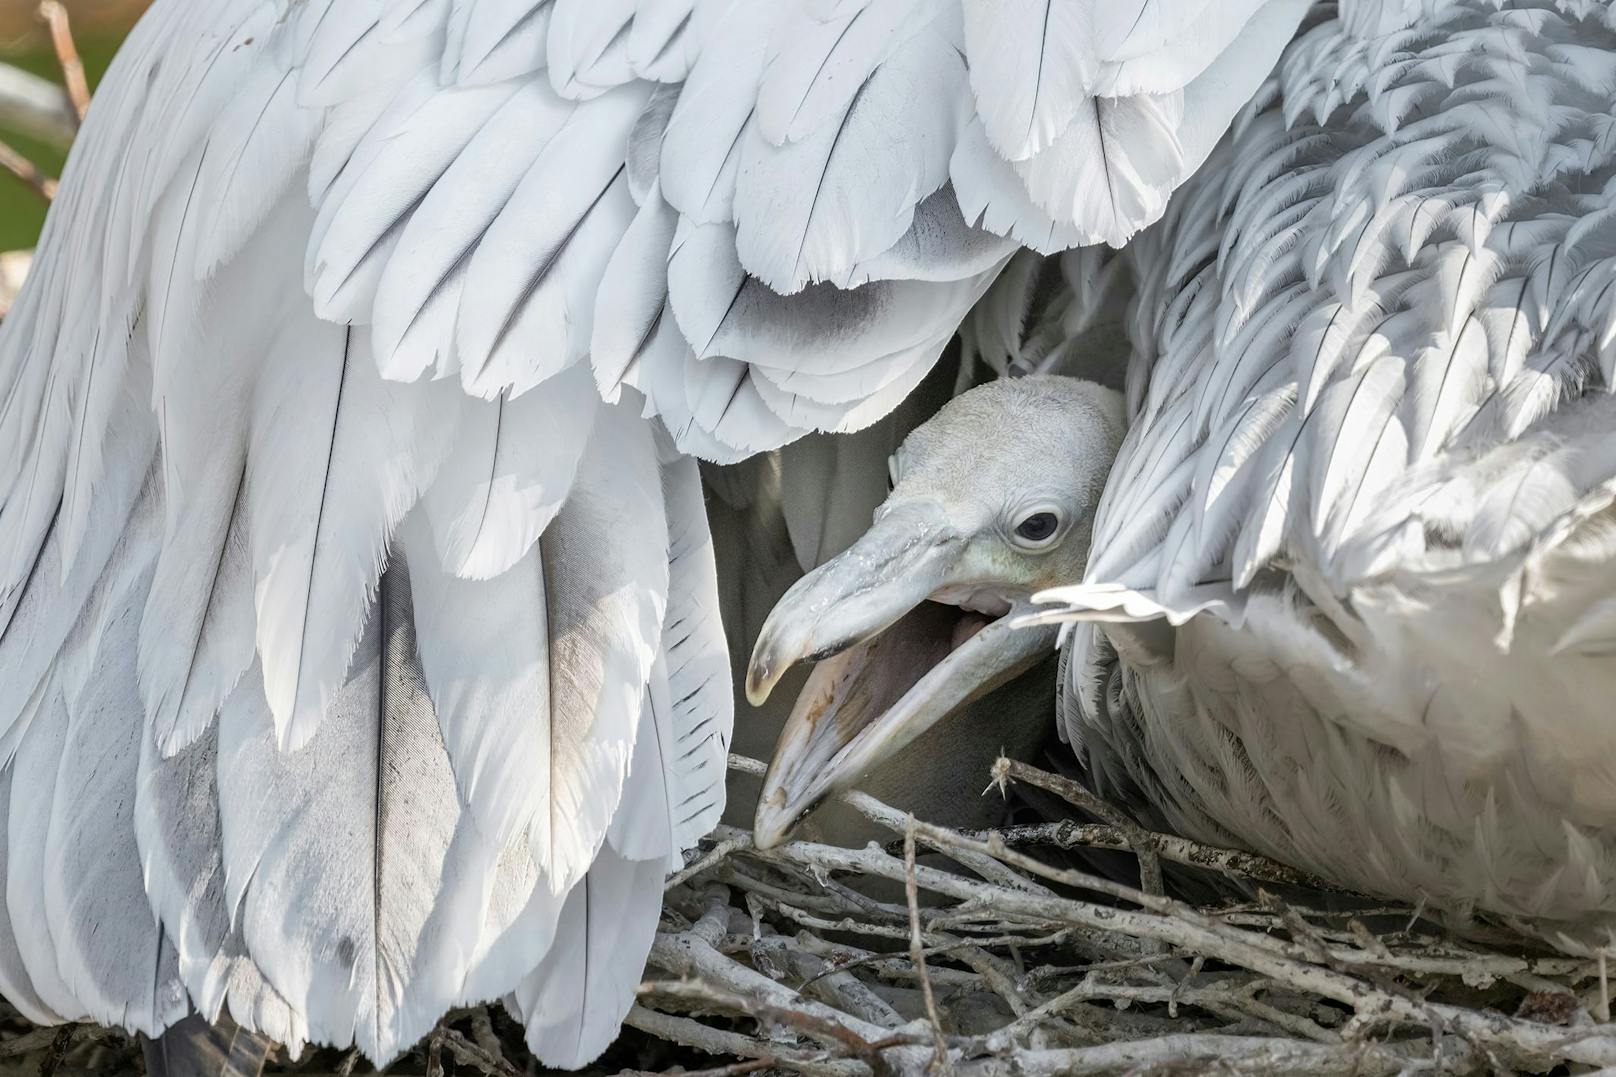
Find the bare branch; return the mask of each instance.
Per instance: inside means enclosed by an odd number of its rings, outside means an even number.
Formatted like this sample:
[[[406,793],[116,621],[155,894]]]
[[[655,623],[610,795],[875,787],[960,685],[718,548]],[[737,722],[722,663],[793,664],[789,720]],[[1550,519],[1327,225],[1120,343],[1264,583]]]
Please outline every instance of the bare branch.
[[[9,172],[24,183],[47,202],[53,200],[57,189],[57,180],[43,173],[33,162],[7,143],[0,141],[0,167]]]
[[[38,9],[39,16],[47,25],[69,99],[76,115],[77,123],[82,124],[90,104],[90,93],[84,68],[74,41],[67,9],[57,0],[42,0]]]
[[[904,843],[905,891],[910,922],[909,954],[917,972],[933,1037],[935,1052],[932,1062],[933,1070],[940,1073],[947,1064],[948,1052],[942,1025],[930,979],[927,974],[925,954],[921,935],[916,877],[915,821],[912,815],[907,818]]]

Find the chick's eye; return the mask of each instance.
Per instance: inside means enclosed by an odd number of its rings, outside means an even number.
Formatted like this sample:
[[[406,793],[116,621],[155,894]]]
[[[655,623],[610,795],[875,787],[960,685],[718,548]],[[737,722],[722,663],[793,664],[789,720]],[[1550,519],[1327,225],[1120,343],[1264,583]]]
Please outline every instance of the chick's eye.
[[[1016,535],[1025,540],[1033,542],[1039,542],[1049,539],[1058,528],[1058,520],[1054,512],[1042,511],[1028,516],[1016,527]]]

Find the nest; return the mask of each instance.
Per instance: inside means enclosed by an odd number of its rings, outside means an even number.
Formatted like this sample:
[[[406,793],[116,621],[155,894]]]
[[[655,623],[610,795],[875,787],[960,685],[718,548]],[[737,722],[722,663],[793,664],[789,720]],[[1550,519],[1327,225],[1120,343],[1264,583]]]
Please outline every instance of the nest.
[[[1059,822],[969,834],[925,824],[859,793],[846,797],[852,808],[893,833],[892,843],[853,850],[802,842],[760,853],[742,831],[719,829],[706,852],[669,883],[664,923],[630,1026],[702,1051],[790,1073],[846,1075],[942,1072],[976,1075],[1221,1073],[1261,1075],[1564,1072],[1616,1066],[1616,1041],[1603,962],[1552,954],[1519,935],[1481,925],[1460,940],[1411,909],[1350,900],[1328,884],[1261,857],[1140,830],[1073,782],[1009,760],[998,761],[994,781],[1038,785],[1103,823]],[[1163,864],[1238,880],[1255,900],[1196,904],[1174,897],[1164,885]],[[1064,865],[1090,849],[1130,849],[1139,861],[1137,888]],[[859,883],[872,878],[902,887],[903,901],[874,900]],[[758,772],[758,763],[732,757],[731,767]],[[1319,908],[1280,893],[1319,895]]]
[[[1482,926],[1460,939],[1408,908],[1372,904],[1262,857],[1142,831],[1068,779],[1002,759],[992,775],[1001,786],[1032,785],[1066,800],[1099,823],[1054,822],[969,833],[929,825],[857,792],[845,801],[893,837],[858,850],[800,841],[763,853],[742,830],[721,826],[667,884],[662,926],[624,1034],[590,1073],[788,1073],[836,1077],[942,1073],[972,1075],[1143,1074],[1359,1075],[1616,1072],[1616,1037],[1603,962],[1549,953],[1522,937]],[[521,1029],[495,1005],[456,1012],[389,1073],[513,1077],[545,1072],[523,1049]],[[140,1073],[138,1048],[115,1031],[71,1027],[0,1034],[0,1074]],[[370,1071],[355,1052],[324,1050],[272,1062],[267,1072],[343,1075]],[[1234,880],[1253,900],[1191,903],[1171,893],[1182,872]],[[1137,887],[1072,868],[1095,850],[1122,850],[1137,860]],[[761,763],[732,756],[731,768],[761,774]]]

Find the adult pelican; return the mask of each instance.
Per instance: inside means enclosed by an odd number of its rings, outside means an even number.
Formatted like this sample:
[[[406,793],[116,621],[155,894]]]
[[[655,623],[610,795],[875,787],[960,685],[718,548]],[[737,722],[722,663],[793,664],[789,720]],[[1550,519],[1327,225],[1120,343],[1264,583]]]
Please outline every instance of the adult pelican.
[[[738,0],[158,0],[115,62],[71,160],[31,277],[0,334],[0,797],[7,809],[0,989],[36,1021],[94,1019],[157,1035],[194,1011],[294,1045],[350,1042],[385,1063],[461,1002],[504,996],[546,1062],[581,1065],[615,1036],[655,928],[662,873],[720,814],[731,701],[697,458],[730,462],[816,432],[865,428],[910,393],[990,286],[1014,314],[1019,252],[1128,241],[1205,160],[1303,23],[1305,0],[754,3]],[[1179,632],[1087,628],[1068,641],[1070,726],[1094,761],[1142,750],[1170,818],[1179,761],[1156,742],[1172,714],[1224,716],[1179,669],[1202,639],[1261,637],[1263,611],[1302,595],[1333,614],[1328,557],[1296,558],[1370,508],[1404,508],[1364,572],[1426,571],[1411,546],[1427,520],[1388,495],[1398,449],[1431,475],[1472,462],[1455,440],[1483,371],[1494,397],[1538,402],[1479,424],[1471,480],[1495,488],[1492,451],[1533,453],[1578,431],[1561,386],[1589,387],[1583,353],[1554,350],[1562,332],[1600,339],[1598,178],[1608,162],[1609,26],[1596,6],[1360,3],[1308,30],[1244,128],[1272,138],[1269,154],[1230,156],[1143,246],[1128,436],[1096,514],[1081,606],[1122,618],[1171,616]],[[1497,562],[1559,552],[1599,478],[1553,462],[1560,501],[1490,534]],[[1495,342],[1486,323],[1512,259],[1530,261],[1523,328]],[[1087,734],[1099,706],[1123,696],[1154,732],[1142,743]],[[1118,694],[1086,692],[1106,639],[1129,659]],[[1324,343],[1302,379],[1283,344],[1308,332]],[[1453,355],[1454,380],[1420,381],[1429,354]],[[1586,752],[1566,797],[1601,788]],[[1504,391],[1530,370],[1553,389]],[[1305,320],[1328,300],[1346,313]]]
[[[1126,436],[1114,465],[1092,441],[1105,424],[1072,403],[1094,386],[996,382],[955,399],[894,456],[895,485],[872,527],[841,556],[794,585],[764,623],[747,675],[748,692],[761,699],[791,662],[843,652],[818,668],[835,688],[798,702],[756,814],[759,841],[775,843],[822,798],[882,762],[957,706],[1053,644],[1054,624],[1066,624],[1063,730],[1098,789],[1158,828],[1263,852],[1367,892],[1417,903],[1458,920],[1483,911],[1575,952],[1608,950],[1616,923],[1616,735],[1607,703],[1616,689],[1616,396],[1616,138],[1608,116],[1616,87],[1616,25],[1610,7],[1449,3],[1405,14],[1352,4],[1309,29],[1284,55],[1275,78],[1156,226],[1113,258],[1086,250],[1002,276],[969,328],[1002,365],[1068,363],[1071,332],[1094,320],[1078,298],[1120,274],[1132,280]],[[877,642],[925,599],[961,606],[954,650],[901,680],[874,660]],[[971,608],[1005,615],[984,629],[971,625]]]

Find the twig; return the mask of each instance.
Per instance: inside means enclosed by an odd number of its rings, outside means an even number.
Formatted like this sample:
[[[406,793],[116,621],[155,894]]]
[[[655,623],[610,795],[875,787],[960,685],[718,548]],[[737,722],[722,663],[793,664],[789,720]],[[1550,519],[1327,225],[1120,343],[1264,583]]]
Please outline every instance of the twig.
[[[58,63],[62,72],[65,86],[79,123],[83,122],[90,104],[90,93],[83,65],[74,41],[67,9],[57,0],[42,0],[38,9],[39,16],[47,24]]]
[[[992,780],[1002,787],[1009,780],[1022,781],[1052,793],[1109,824],[1126,838],[1139,863],[1141,890],[1148,894],[1157,895],[1164,893],[1159,854],[1151,835],[1123,813],[1072,780],[1039,770],[1019,761],[1001,756],[992,767]]]
[[[1276,902],[1209,909],[1040,861],[1010,846],[1001,830],[969,835],[902,817],[901,847],[848,849],[797,841],[763,853],[747,846],[733,827],[718,831],[705,870],[685,874],[668,895],[667,929],[655,942],[651,964],[676,978],[647,985],[638,1027],[733,1058],[770,1059],[789,1072],[885,1073],[911,1077],[940,1068],[974,1077],[1071,1073],[1410,1074],[1553,1069],[1557,1065],[1616,1065],[1616,1028],[1587,1024],[1585,1015],[1515,1005],[1526,991],[1569,994],[1598,976],[1595,960],[1510,953],[1505,937],[1460,943],[1436,929],[1371,931],[1363,916],[1402,916],[1402,908],[1336,913]],[[892,940],[893,953],[832,940],[827,932]],[[739,1013],[764,1021],[768,1035],[742,1036],[726,1026]],[[1145,834],[1144,842],[1163,859],[1172,859],[1168,836]],[[904,886],[901,906],[875,897],[887,883]],[[893,810],[871,799],[866,817],[880,820]],[[947,857],[938,865],[918,861],[925,848]],[[719,1028],[685,1014],[712,1013]],[[680,1012],[651,1017],[654,1006]],[[1109,827],[1112,842],[1129,838]]]
[[[491,1051],[467,1038],[452,1027],[441,1025],[433,1035],[429,1047],[429,1052],[436,1052],[442,1047],[446,1047],[454,1057],[457,1064],[470,1066],[488,1077],[520,1077],[519,1071],[497,1051]],[[429,1053],[429,1072],[431,1055]]]
[[[0,141],[0,167],[11,173],[47,201],[53,200],[57,189],[57,180],[46,175],[31,161],[7,143]]]
[[[963,1077],[1073,1077],[1097,1074],[1126,1073],[1268,1074],[1289,1077],[1386,1077],[1404,1072],[1410,1060],[1375,1046],[1323,1045],[1271,1038],[1212,1034],[1189,1034],[1071,1049],[1018,1052],[1013,1060],[993,1058],[963,1064],[955,1071]]]
[[[925,954],[921,936],[916,875],[915,820],[911,814],[907,820],[904,839],[905,893],[908,906],[910,927],[909,948],[910,958],[916,969],[934,1042],[933,1070],[940,1073],[947,1066],[948,1052],[945,1037],[934,994],[927,971]]]
[[[1607,957],[1605,952],[1602,948],[1597,954],[1597,962],[1600,993],[1598,1012],[1598,1018],[1603,1023],[1608,1023],[1611,1019],[1609,983],[1607,973]]]
[[[727,858],[731,853],[753,847],[750,835],[741,834],[722,841],[701,857],[670,877],[664,887],[664,891],[671,890],[692,878],[703,873]]]
[[[1316,891],[1342,893],[1345,889],[1326,880],[1257,854],[1209,845],[1172,835],[1143,831],[1144,839],[1162,859],[1184,865],[1279,885],[1289,885]],[[959,831],[965,836],[983,840],[995,834],[1008,847],[1046,845],[1062,849],[1093,848],[1128,850],[1132,848],[1128,837],[1116,827],[1105,823],[1083,823],[1068,821],[1032,824],[980,831]]]
[[[838,1014],[818,1004],[798,999],[798,1005],[780,1005],[716,987],[699,979],[677,981],[654,981],[640,985],[641,996],[657,996],[700,1002],[742,1013],[764,1022],[791,1028],[872,1066],[879,1064],[881,1050],[915,1042],[913,1037],[902,1034],[868,1035]]]
[[[56,1031],[48,1045],[38,1071],[38,1077],[51,1077],[62,1063],[73,1045],[78,1026],[66,1024]]]
[[[871,1072],[870,1066],[860,1061],[848,1059],[828,1059],[820,1052],[803,1051],[725,1030],[716,1029],[692,1019],[670,1015],[636,1004],[628,1013],[624,1024],[663,1039],[715,1055],[757,1059],[815,1077],[867,1077]]]
[[[1433,1021],[1477,1043],[1530,1053],[1558,1053],[1569,1059],[1594,1065],[1616,1064],[1616,1030],[1600,1029],[1568,1036],[1560,1029],[1448,1005],[1424,1003],[1382,990],[1362,980],[1291,956],[1287,944],[1248,932],[1223,927],[1186,905],[1134,891],[1131,900],[1161,908],[1161,912],[1113,908],[1069,899],[1039,897],[946,873],[926,866],[915,867],[918,886],[961,899],[991,899],[1003,912],[1044,922],[1067,923],[1154,940],[1239,965],[1304,991],[1348,1006],[1380,1019],[1429,1026]],[[877,849],[854,851],[819,845],[810,854],[816,862],[900,881],[904,867]],[[784,859],[808,860],[807,843],[790,843],[774,851]],[[1072,885],[1089,886],[1088,876],[1045,869],[1046,877],[1070,876]]]
[[[884,827],[902,838],[906,831],[905,814],[860,791],[850,790],[839,793],[835,799],[840,803],[853,809],[870,821]],[[1006,885],[1043,889],[1030,881],[1013,873],[1005,873],[1002,867],[990,858],[977,858],[967,854],[967,859],[960,861],[963,865],[991,880]],[[732,754],[728,757],[730,769],[755,776],[762,776],[766,770],[763,764],[743,756]]]

